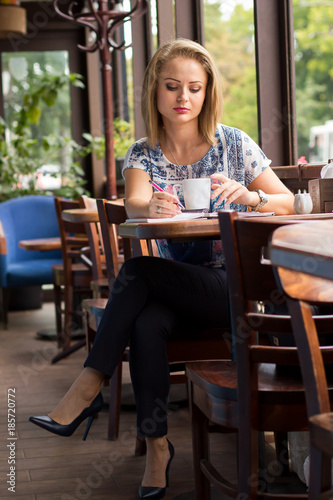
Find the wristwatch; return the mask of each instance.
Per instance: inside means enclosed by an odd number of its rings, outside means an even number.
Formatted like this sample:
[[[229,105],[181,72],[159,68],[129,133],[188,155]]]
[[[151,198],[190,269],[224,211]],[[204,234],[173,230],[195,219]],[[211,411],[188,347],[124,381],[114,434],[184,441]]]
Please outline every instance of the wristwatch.
[[[253,190],[256,191],[258,194],[260,199],[259,203],[255,206],[251,206],[251,210],[253,211],[257,211],[261,208],[268,202],[268,198],[266,194],[262,190],[258,189]]]

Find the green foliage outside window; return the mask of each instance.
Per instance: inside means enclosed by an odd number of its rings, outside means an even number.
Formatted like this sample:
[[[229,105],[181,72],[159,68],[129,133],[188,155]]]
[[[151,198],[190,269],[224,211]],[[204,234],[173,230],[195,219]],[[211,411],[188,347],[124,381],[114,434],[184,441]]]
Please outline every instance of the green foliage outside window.
[[[309,137],[310,127],[318,125],[324,125],[326,121],[333,119],[333,38],[332,34],[333,24],[333,6],[331,2],[319,0],[315,1],[293,0],[293,7],[295,38],[295,59],[297,126],[298,138],[298,153],[308,157],[309,151]]]
[[[60,119],[49,118],[53,110],[57,108],[59,118],[69,108],[64,101],[64,96],[70,92],[62,92],[65,87],[72,85],[83,88],[83,76],[76,74],[67,74],[57,75],[51,74],[46,71],[27,79],[20,87],[19,81],[14,98],[7,102],[7,121],[0,117],[0,202],[20,196],[35,194],[55,195],[73,199],[82,194],[89,194],[85,187],[86,183],[85,173],[82,167],[82,159],[93,153],[99,158],[105,158],[105,136],[95,137],[88,133],[82,132],[82,145],[71,139],[70,129],[62,124]],[[124,120],[118,118],[114,119],[114,153],[116,158],[125,156],[127,149],[134,141],[131,125]],[[44,174],[59,181],[59,185],[51,189],[44,189],[41,183],[41,178]]]
[[[21,103],[17,102],[13,105],[10,114],[10,123],[0,118],[0,202],[19,196],[34,194],[54,194],[75,199],[80,194],[86,194],[84,174],[81,164],[81,159],[91,152],[68,137],[60,132],[46,135],[33,133],[41,121],[43,104],[45,112],[56,104],[59,91],[66,85],[71,84],[79,87],[83,87],[82,76],[75,74],[56,76],[45,73],[36,78],[27,85],[27,91],[21,93]],[[62,154],[66,159],[58,171],[51,171],[50,177],[61,177],[61,186],[51,191],[44,191],[38,186],[39,179],[46,164],[55,166]]]
[[[243,129],[256,141],[258,137],[254,34],[253,8],[246,8],[240,0],[225,2],[221,0],[204,0],[205,46],[215,58],[222,75],[224,103],[223,123]],[[293,6],[295,49],[296,99],[298,145],[298,155],[309,157],[309,147],[310,127],[317,125],[324,125],[326,121],[333,120],[333,38],[332,34],[333,18],[332,2],[325,0],[293,0]],[[230,10],[227,17],[222,14],[225,5]]]
[[[205,39],[205,48],[213,55],[222,76],[222,85],[224,105],[224,111],[221,120],[224,124],[242,129],[256,141],[258,141],[257,105],[254,33],[253,9],[246,9],[235,1],[235,7],[227,18],[223,17],[221,10],[222,2],[218,1],[205,0],[204,5]]]

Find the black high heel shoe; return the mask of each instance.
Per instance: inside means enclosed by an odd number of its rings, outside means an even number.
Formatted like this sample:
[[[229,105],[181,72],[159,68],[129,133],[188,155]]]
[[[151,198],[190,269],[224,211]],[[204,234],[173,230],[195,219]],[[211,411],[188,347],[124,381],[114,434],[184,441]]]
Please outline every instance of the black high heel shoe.
[[[169,448],[170,456],[166,469],[166,486],[162,488],[163,487],[150,487],[140,486],[139,491],[139,498],[142,499],[160,499],[164,497],[167,488],[169,484],[169,470],[171,462],[174,456],[174,448],[170,441],[167,439],[168,444]]]
[[[102,410],[103,404],[103,398],[100,392],[92,402],[89,407],[85,408],[78,417],[74,419],[71,423],[67,425],[63,425],[58,423],[52,419],[48,415],[38,416],[33,416],[29,418],[29,421],[42,428],[48,431],[58,435],[68,437],[72,435],[83,421],[88,417],[88,422],[83,438],[85,441],[89,431],[93,420],[96,414]]]

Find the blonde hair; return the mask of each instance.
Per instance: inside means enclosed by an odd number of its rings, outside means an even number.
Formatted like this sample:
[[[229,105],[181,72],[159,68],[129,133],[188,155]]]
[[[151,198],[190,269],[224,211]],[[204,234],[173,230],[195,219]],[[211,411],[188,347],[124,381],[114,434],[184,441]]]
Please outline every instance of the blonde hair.
[[[199,118],[199,130],[206,141],[210,144],[215,143],[215,137],[216,127],[222,113],[222,93],[220,81],[220,75],[216,65],[213,59],[205,48],[198,43],[187,39],[176,39],[165,43],[158,48],[148,65],[145,72],[143,81],[141,106],[142,114],[149,145],[154,148],[163,133],[163,127],[162,118],[157,108],[157,84],[160,73],[165,64],[174,59],[181,57],[194,59],[200,63],[208,76],[205,100]]]

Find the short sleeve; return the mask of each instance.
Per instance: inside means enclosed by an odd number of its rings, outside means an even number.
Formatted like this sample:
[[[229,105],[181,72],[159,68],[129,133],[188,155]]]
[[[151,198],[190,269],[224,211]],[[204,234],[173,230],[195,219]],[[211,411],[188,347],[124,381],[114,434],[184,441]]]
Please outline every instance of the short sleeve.
[[[243,153],[245,173],[245,185],[249,184],[271,164],[271,160],[267,158],[265,154],[252,138],[247,135],[246,133],[242,132],[242,139]]]
[[[151,177],[152,173],[151,170],[150,151],[145,138],[139,140],[132,144],[128,150],[124,161],[124,165],[122,170],[122,174],[124,177],[124,170],[130,168],[137,168],[147,172]]]
[[[223,171],[228,178],[233,179],[242,184],[247,186],[270,165],[271,161],[266,156],[259,146],[244,132],[239,129],[219,124],[217,129],[218,147],[218,152],[221,164],[223,165]]]

